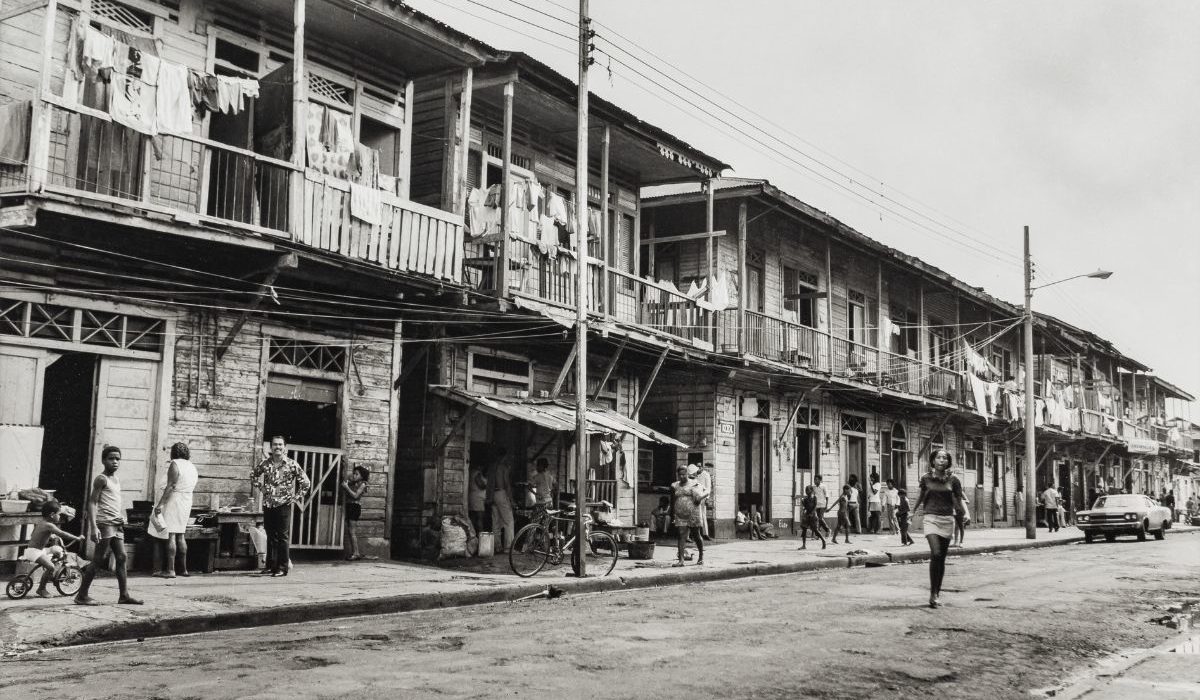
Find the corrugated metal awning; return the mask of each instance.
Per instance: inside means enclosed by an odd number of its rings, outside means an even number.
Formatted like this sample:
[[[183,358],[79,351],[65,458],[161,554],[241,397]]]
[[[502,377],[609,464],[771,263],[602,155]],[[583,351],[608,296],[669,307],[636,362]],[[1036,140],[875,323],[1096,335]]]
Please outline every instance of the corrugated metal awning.
[[[575,406],[565,401],[550,399],[539,399],[491,396],[440,385],[434,385],[429,388],[433,394],[473,406],[478,410],[503,420],[523,420],[552,431],[567,432],[575,430]],[[587,433],[592,434],[627,433],[640,439],[660,444],[686,448],[686,444],[652,429],[607,408],[592,405],[587,408]]]

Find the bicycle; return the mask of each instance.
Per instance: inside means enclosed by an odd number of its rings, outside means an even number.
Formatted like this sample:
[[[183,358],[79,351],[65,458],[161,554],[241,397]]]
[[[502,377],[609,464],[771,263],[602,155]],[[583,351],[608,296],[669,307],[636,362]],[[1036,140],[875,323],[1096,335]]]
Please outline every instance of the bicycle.
[[[557,567],[570,560],[576,537],[574,533],[563,533],[560,528],[561,524],[573,525],[575,519],[574,506],[569,504],[564,510],[546,509],[544,519],[528,524],[517,533],[509,552],[510,566],[519,577],[532,577],[549,565]],[[581,549],[587,571],[606,577],[615,567],[619,552],[616,540],[609,533],[591,530],[591,518],[590,513],[584,523],[586,546]]]
[[[51,581],[60,594],[66,596],[74,595],[81,587],[83,575],[81,567],[66,564],[67,560],[66,550],[75,545],[79,539],[53,553],[52,560],[57,568]],[[34,587],[33,574],[37,573],[40,567],[36,567],[31,572],[16,575],[8,583],[5,591],[8,598],[16,600],[25,597]]]

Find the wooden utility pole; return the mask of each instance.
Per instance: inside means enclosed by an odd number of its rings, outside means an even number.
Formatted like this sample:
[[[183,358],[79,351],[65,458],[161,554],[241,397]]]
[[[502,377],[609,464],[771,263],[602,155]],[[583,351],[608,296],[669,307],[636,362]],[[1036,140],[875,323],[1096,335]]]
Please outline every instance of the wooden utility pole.
[[[591,60],[591,33],[588,12],[588,0],[580,0],[578,49],[579,69],[577,100],[576,208],[576,361],[575,365],[576,401],[576,545],[572,556],[574,572],[578,578],[586,576],[586,562],[583,554],[587,537],[584,531],[588,459],[586,400],[587,394],[587,296],[588,188],[588,71]]]

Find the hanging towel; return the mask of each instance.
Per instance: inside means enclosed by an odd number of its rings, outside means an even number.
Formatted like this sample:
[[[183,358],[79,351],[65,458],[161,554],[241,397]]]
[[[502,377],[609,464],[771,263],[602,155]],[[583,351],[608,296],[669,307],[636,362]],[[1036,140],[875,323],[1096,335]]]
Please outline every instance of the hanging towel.
[[[113,38],[102,33],[96,29],[89,27],[85,31],[82,52],[82,61],[84,70],[93,73],[103,69],[113,67],[114,42]]]
[[[973,373],[967,373],[967,378],[970,384],[973,399],[975,406],[976,413],[982,417],[986,424],[989,420],[986,405],[987,388],[985,382],[978,377]]]
[[[538,234],[537,238],[539,251],[544,255],[549,256],[557,256],[558,248],[558,231],[554,219],[549,216],[541,216],[539,220]]]
[[[549,194],[547,204],[547,215],[553,218],[554,221],[560,224],[566,225],[568,221],[568,213],[566,203],[564,199],[561,195],[553,192]]]
[[[11,102],[0,107],[0,124],[4,124],[5,128],[0,131],[0,165],[23,163],[27,160],[29,145],[32,101]]]
[[[1023,408],[1023,397],[1015,393],[1010,392],[1005,395],[1007,400],[1008,418],[1011,422],[1020,419]]]
[[[156,101],[156,121],[157,129],[160,133],[177,134],[191,134],[193,125],[192,112],[192,94],[189,88],[189,71],[184,65],[168,62],[162,62],[158,72],[158,85]]]
[[[606,439],[602,439],[598,442],[600,455],[598,456],[599,464],[604,465],[611,464],[613,461],[613,443]]]
[[[145,135],[156,135],[156,91],[155,84],[158,74],[150,75],[148,70],[149,66],[143,62],[141,53],[135,49],[137,61],[128,61],[126,70],[134,71],[136,76],[114,70],[111,79],[111,88],[109,92],[109,112],[114,121]],[[153,66],[156,70],[158,65],[156,60]]]
[[[361,144],[356,144],[350,170],[350,178],[352,182],[378,189],[379,181],[379,151]]]
[[[362,185],[350,182],[351,216],[374,226],[380,224],[382,203],[380,192],[376,187]]]

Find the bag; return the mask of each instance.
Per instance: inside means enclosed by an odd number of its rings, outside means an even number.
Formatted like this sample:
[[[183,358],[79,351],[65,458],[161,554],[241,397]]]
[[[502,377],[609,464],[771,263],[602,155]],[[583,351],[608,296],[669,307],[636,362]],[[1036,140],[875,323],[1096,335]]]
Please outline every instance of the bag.
[[[147,534],[157,539],[169,540],[169,534],[167,531],[165,520],[160,513],[154,513],[149,520],[147,527]]]

